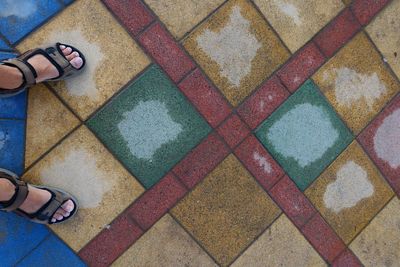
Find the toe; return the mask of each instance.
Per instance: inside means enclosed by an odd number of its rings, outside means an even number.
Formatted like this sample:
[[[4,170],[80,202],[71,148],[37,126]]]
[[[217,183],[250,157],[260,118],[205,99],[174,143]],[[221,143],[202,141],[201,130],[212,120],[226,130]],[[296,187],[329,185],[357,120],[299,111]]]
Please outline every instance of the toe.
[[[77,69],[79,69],[83,64],[83,59],[80,57],[75,57],[77,58],[73,58],[70,62],[73,67]]]
[[[66,60],[70,61],[75,58],[78,57],[79,57],[79,53],[77,52],[73,52],[65,57],[68,59]]]
[[[67,56],[71,54],[72,52],[72,48],[68,47],[67,47],[63,49],[62,50],[62,51],[65,57],[66,56]]]
[[[58,211],[54,214],[53,219],[59,220],[62,220],[63,218],[63,217]]]
[[[64,211],[69,213],[73,211],[74,207],[74,203],[70,200],[68,201],[61,206]]]

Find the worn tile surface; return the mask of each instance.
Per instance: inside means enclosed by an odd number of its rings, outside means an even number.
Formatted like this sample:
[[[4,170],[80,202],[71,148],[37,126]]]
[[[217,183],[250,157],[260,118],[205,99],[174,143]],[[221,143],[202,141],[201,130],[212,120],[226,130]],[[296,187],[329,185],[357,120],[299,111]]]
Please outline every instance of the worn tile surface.
[[[106,9],[100,1],[93,0],[75,1],[52,21],[41,28],[16,47],[22,52],[32,48],[52,45],[57,42],[69,44],[79,49],[89,62],[83,74],[73,79],[52,84],[58,93],[84,120],[138,73],[144,69],[149,63],[148,58],[123,28],[118,23]],[[91,16],[86,16],[89,9]]]
[[[227,3],[197,29],[184,40],[184,46],[195,59],[200,64],[207,74],[224,94],[231,103],[236,106],[288,58],[288,53],[272,30],[257,12],[255,8],[246,0],[234,0]]]
[[[358,143],[354,141],[322,174],[306,191],[305,193],[317,208],[323,216],[345,242],[348,243],[354,238],[390,199],[393,195],[393,192],[378,170],[363,151]]]
[[[312,81],[308,81],[276,111],[257,129],[256,134],[259,139],[283,167],[301,190],[307,188],[322,171],[350,142],[353,137],[347,128],[340,120],[331,107],[320,94],[317,87]]]
[[[149,6],[166,25],[170,32],[178,39],[182,37],[194,27],[209,14],[221,4],[225,1],[223,0],[204,0],[200,1],[192,0],[165,0],[161,1],[157,0],[144,0]]]
[[[214,256],[218,263],[224,266],[228,265],[238,254],[280,214],[280,210],[272,201],[262,188],[258,186],[254,179],[244,168],[234,155],[230,155],[213,171],[186,197],[172,210],[172,213],[193,236],[200,241],[210,254]]]
[[[254,1],[264,15],[281,37],[289,49],[293,52],[297,51],[301,47],[309,40],[324,26],[339,13],[344,6],[341,0],[336,0],[327,1],[321,0],[310,0],[306,1],[300,0],[256,0]]]
[[[400,200],[395,197],[391,201],[378,215],[366,229],[351,243],[350,247],[359,258],[364,265],[369,267],[376,266],[398,266],[400,255],[400,232],[399,228],[400,222],[400,216],[399,212],[400,206]]]
[[[289,267],[302,266],[327,266],[324,261],[290,221],[284,214],[279,219],[275,221],[273,225],[260,236],[231,266],[233,267],[250,266],[285,266]]]
[[[81,249],[85,244],[97,234],[133,201],[144,190],[139,184],[106,150],[88,129],[82,126],[29,170],[24,176],[24,180],[36,184],[44,184],[61,188],[77,197],[80,205],[80,209],[73,221],[51,227],[68,245],[76,251]]]
[[[354,133],[358,134],[400,89],[400,85],[395,78],[391,74],[372,44],[362,32],[352,40],[333,58],[320,69],[313,77],[316,83],[327,98]]]
[[[100,138],[137,177],[147,188],[154,184],[191,149],[205,137],[210,130],[208,125],[185,99],[175,86],[158,67],[152,66],[109,105],[89,121],[89,126]]]
[[[154,225],[155,226],[143,236],[120,257],[112,266],[139,266],[137,267],[146,266],[177,266],[175,267],[183,266],[187,267],[192,266],[217,266],[214,262],[185,231],[182,227],[177,224],[171,216],[167,214]]]
[[[57,98],[45,85],[37,85],[29,90],[28,98],[29,97],[26,135],[25,154],[25,167],[29,166],[42,155],[46,152],[74,128],[79,125],[79,121]]]

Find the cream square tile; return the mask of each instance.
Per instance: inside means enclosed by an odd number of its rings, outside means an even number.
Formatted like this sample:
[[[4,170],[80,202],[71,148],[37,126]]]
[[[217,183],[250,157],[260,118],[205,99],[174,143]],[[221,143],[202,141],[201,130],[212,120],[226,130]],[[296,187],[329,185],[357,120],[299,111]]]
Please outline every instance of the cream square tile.
[[[107,10],[99,0],[86,0],[75,2],[47,24],[43,26],[17,46],[18,50],[23,51],[37,47],[41,47],[58,42],[69,44],[79,49],[86,56],[87,64],[83,74],[75,78],[53,84],[57,92],[78,114],[81,118],[85,119],[124,85],[149,64],[149,60],[133,40]]]
[[[60,225],[50,226],[54,231],[76,251],[80,250],[84,245],[98,234],[104,226],[108,224],[144,191],[143,187],[121,166],[86,127],[82,126],[48,154],[24,175],[24,180],[34,184],[40,184],[58,187],[76,196],[79,202],[80,208],[76,216],[72,220]]]

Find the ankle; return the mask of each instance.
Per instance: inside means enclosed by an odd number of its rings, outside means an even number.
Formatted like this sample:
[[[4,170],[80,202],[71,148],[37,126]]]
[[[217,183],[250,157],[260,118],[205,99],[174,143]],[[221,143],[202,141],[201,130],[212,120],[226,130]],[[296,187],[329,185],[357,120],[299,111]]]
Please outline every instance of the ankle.
[[[23,75],[19,69],[18,68],[5,65],[0,65],[1,70],[2,68],[2,73],[6,73],[4,74],[8,77],[7,78],[6,80],[2,82],[2,84],[1,88],[4,89],[15,89],[20,87],[23,83]]]
[[[2,178],[0,178],[0,201],[3,202],[9,201],[13,196],[15,194],[15,190],[16,188],[11,182],[6,179]]]

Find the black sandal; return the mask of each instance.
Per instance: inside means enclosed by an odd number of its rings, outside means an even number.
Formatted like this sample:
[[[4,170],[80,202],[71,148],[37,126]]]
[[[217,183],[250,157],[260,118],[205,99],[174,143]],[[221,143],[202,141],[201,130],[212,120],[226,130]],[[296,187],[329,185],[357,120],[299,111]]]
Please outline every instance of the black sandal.
[[[84,55],[77,49],[70,45],[57,43],[50,47],[43,49],[39,48],[30,50],[15,58],[8,59],[0,62],[0,65],[5,65],[17,68],[19,69],[23,76],[23,82],[21,86],[15,89],[11,89],[9,90],[0,88],[0,97],[10,97],[18,94],[24,91],[26,88],[36,84],[37,73],[32,65],[27,62],[32,57],[36,55],[42,55],[50,61],[57,69],[59,73],[59,76],[45,81],[55,81],[62,80],[73,77],[82,72],[86,62]],[[83,61],[83,63],[81,67],[77,69],[71,65],[64,55],[60,47],[62,45],[72,48],[72,52],[78,52]]]
[[[8,180],[16,186],[15,193],[12,198],[8,201],[0,201],[0,211],[13,212],[34,222],[42,224],[58,224],[67,220],[73,217],[76,213],[78,209],[78,202],[74,197],[60,189],[50,187],[34,186],[34,187],[46,190],[50,192],[52,196],[49,201],[42,206],[37,212],[30,214],[25,212],[19,208],[23,203],[27,197],[29,192],[27,183],[19,179],[19,177],[15,174],[10,171],[0,168],[0,178],[4,178]],[[70,216],[65,217],[61,220],[57,220],[56,222],[52,222],[51,220],[58,209],[70,199],[74,204],[74,209],[70,212]]]

